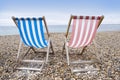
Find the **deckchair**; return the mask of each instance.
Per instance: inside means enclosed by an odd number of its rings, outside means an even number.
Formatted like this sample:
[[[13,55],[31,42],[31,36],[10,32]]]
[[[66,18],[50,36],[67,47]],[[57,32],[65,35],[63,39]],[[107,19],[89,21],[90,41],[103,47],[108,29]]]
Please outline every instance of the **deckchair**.
[[[70,62],[69,52],[68,49],[71,48],[82,48],[82,49],[81,53],[82,55],[85,50],[87,46],[91,44],[95,36],[97,29],[101,23],[104,17],[105,16],[77,16],[71,15],[68,25],[68,27],[65,37],[65,42],[64,44],[62,54],[66,48],[66,52],[67,62],[69,66],[71,62],[72,63],[91,63],[94,61],[83,61],[85,60],[75,61],[74,62],[72,61]],[[72,27],[72,31],[71,33],[70,40],[68,40],[68,35],[70,27],[70,26]],[[73,72],[77,72],[81,71],[79,72],[83,71],[87,71],[89,70],[82,69],[80,70],[73,70]],[[94,44],[96,45],[95,41]],[[98,58],[100,59],[99,56]],[[96,68],[95,70],[97,70]]]
[[[17,58],[17,62],[22,63],[20,62],[27,63],[32,63],[41,64],[41,67],[39,68],[21,67],[17,67],[16,69],[21,69],[30,70],[34,70],[41,71],[44,65],[44,63],[47,63],[48,61],[49,51],[51,48],[52,52],[53,53],[54,53],[52,43],[50,39],[50,34],[49,34],[46,22],[44,15],[43,17],[37,18],[22,18],[12,17],[12,18],[14,22],[18,28],[21,40],[20,38],[19,50],[18,48]],[[39,49],[45,48],[46,46],[47,50],[46,52],[45,50],[46,56],[47,57],[42,60],[32,60],[30,59],[26,60],[23,58],[27,55],[30,50],[33,50],[35,54],[38,51],[35,51],[35,48],[41,48]],[[28,47],[29,47],[28,51],[24,54],[21,53],[20,55],[21,46],[22,48],[22,43],[23,43]],[[45,39],[44,31],[44,27],[45,27],[47,36],[48,38],[48,40]],[[22,56],[22,57],[20,56],[21,54]]]

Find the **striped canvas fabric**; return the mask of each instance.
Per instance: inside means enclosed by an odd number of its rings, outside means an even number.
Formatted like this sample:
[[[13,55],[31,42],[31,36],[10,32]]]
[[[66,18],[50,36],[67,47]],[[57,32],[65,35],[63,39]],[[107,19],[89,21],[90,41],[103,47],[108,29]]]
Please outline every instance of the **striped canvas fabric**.
[[[42,22],[42,18],[36,18],[38,19],[34,18],[30,19],[32,18],[16,18],[15,20],[18,26],[19,32],[21,37],[24,44],[31,47],[42,48],[46,47],[47,45],[48,47],[48,42],[45,40],[43,26]]]
[[[86,46],[86,45],[90,44],[95,36],[99,22],[101,18],[101,16],[73,16],[72,21],[72,33],[70,41],[67,43],[67,46],[75,48],[80,47]]]

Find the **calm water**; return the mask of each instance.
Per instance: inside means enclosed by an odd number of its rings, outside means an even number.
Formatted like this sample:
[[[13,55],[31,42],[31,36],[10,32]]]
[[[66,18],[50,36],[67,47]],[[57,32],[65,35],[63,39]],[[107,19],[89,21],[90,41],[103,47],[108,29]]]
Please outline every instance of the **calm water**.
[[[14,35],[19,34],[18,30],[16,26],[0,26],[0,35]],[[120,24],[101,24],[101,25],[98,30],[99,32],[104,31],[120,31]],[[67,25],[50,25],[48,26],[49,32],[66,32],[67,28]],[[71,31],[71,30],[70,29],[70,31]]]

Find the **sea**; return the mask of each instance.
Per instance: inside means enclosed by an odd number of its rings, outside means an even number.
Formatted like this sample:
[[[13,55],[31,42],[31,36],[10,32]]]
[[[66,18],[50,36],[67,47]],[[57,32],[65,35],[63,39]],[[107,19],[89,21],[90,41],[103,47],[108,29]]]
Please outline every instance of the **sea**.
[[[11,35],[18,35],[19,34],[18,30],[16,26],[0,26],[0,36]],[[113,31],[120,31],[120,24],[101,24],[98,29],[98,32]],[[49,34],[50,33],[65,33],[67,30],[67,25],[48,25]],[[70,30],[71,32],[71,29]]]

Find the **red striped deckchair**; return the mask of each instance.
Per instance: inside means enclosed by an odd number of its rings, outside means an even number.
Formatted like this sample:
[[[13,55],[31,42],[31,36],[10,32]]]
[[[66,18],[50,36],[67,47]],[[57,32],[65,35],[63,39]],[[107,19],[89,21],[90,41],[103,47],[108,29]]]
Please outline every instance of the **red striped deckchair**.
[[[69,47],[74,48],[78,48],[83,47],[82,52],[81,50],[81,54],[82,54],[87,46],[87,45],[91,44],[95,36],[97,29],[101,23],[104,17],[105,16],[74,16],[72,15],[69,21],[68,27],[65,39],[65,42],[63,48],[63,52],[65,48],[66,49],[67,61],[68,65],[70,65],[69,57],[68,48]],[[69,30],[71,25],[72,29],[72,31],[71,36],[69,41],[67,41]],[[85,62],[86,64],[86,61],[83,61],[83,64]],[[82,62],[78,62],[81,63],[82,63]]]

